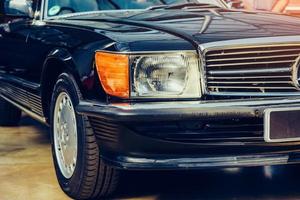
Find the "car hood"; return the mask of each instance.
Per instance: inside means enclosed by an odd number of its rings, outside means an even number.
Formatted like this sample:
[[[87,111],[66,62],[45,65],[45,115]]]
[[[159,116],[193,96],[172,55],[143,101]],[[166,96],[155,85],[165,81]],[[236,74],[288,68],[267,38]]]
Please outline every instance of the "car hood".
[[[163,41],[183,42],[184,41],[195,46],[201,44],[228,40],[282,36],[292,36],[300,34],[300,19],[284,15],[274,14],[262,12],[258,13],[233,10],[217,9],[199,9],[197,10],[157,10],[155,11],[147,10],[111,12],[98,12],[83,14],[74,14],[63,18],[63,23],[75,26],[79,26],[91,29],[96,32],[103,34],[121,43],[126,43],[146,41],[150,42],[159,41],[162,46]]]

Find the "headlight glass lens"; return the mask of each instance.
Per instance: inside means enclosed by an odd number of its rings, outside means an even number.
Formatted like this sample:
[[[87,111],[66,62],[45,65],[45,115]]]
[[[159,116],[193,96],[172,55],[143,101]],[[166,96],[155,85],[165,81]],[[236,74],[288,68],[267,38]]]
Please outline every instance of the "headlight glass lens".
[[[132,78],[132,88],[131,97],[167,97],[180,97],[187,98],[200,97],[200,80],[199,65],[198,58],[196,53],[175,53],[171,54],[164,54],[160,55],[158,54],[152,55],[135,56],[132,60],[133,71]]]

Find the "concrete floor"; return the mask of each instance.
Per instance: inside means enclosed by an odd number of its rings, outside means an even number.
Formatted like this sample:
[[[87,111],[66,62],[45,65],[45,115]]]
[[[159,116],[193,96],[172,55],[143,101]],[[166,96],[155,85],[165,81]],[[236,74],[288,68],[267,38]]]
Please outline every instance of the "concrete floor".
[[[243,199],[247,200],[252,199],[292,199],[300,199],[300,174],[297,166],[288,166],[286,167],[275,167],[240,169],[221,171],[216,171],[210,170],[194,172],[147,172],[129,173],[123,176],[127,183],[123,182],[115,199],[145,199],[149,200],[156,199]],[[49,136],[45,127],[24,116],[20,127],[6,128],[0,128],[0,200],[61,200],[68,199],[59,188],[55,176],[50,151]]]

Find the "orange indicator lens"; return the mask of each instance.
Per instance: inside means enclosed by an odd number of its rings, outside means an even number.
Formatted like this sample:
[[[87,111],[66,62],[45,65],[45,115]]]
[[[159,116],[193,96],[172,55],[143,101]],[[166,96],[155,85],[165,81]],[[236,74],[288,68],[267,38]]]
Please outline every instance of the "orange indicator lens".
[[[117,54],[111,53],[97,52],[95,56],[95,61],[97,69],[98,75],[101,81],[101,83],[106,93],[112,96],[123,98],[129,98],[129,56],[127,55]]]

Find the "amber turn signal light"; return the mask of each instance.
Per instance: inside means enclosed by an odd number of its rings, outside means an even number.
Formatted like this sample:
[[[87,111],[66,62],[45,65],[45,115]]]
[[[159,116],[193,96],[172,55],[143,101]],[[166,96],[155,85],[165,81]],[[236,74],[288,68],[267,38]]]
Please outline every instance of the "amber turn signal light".
[[[95,57],[95,62],[99,78],[101,81],[102,86],[106,93],[112,96],[123,98],[129,98],[129,56],[127,55],[110,53],[102,52],[96,52]]]

